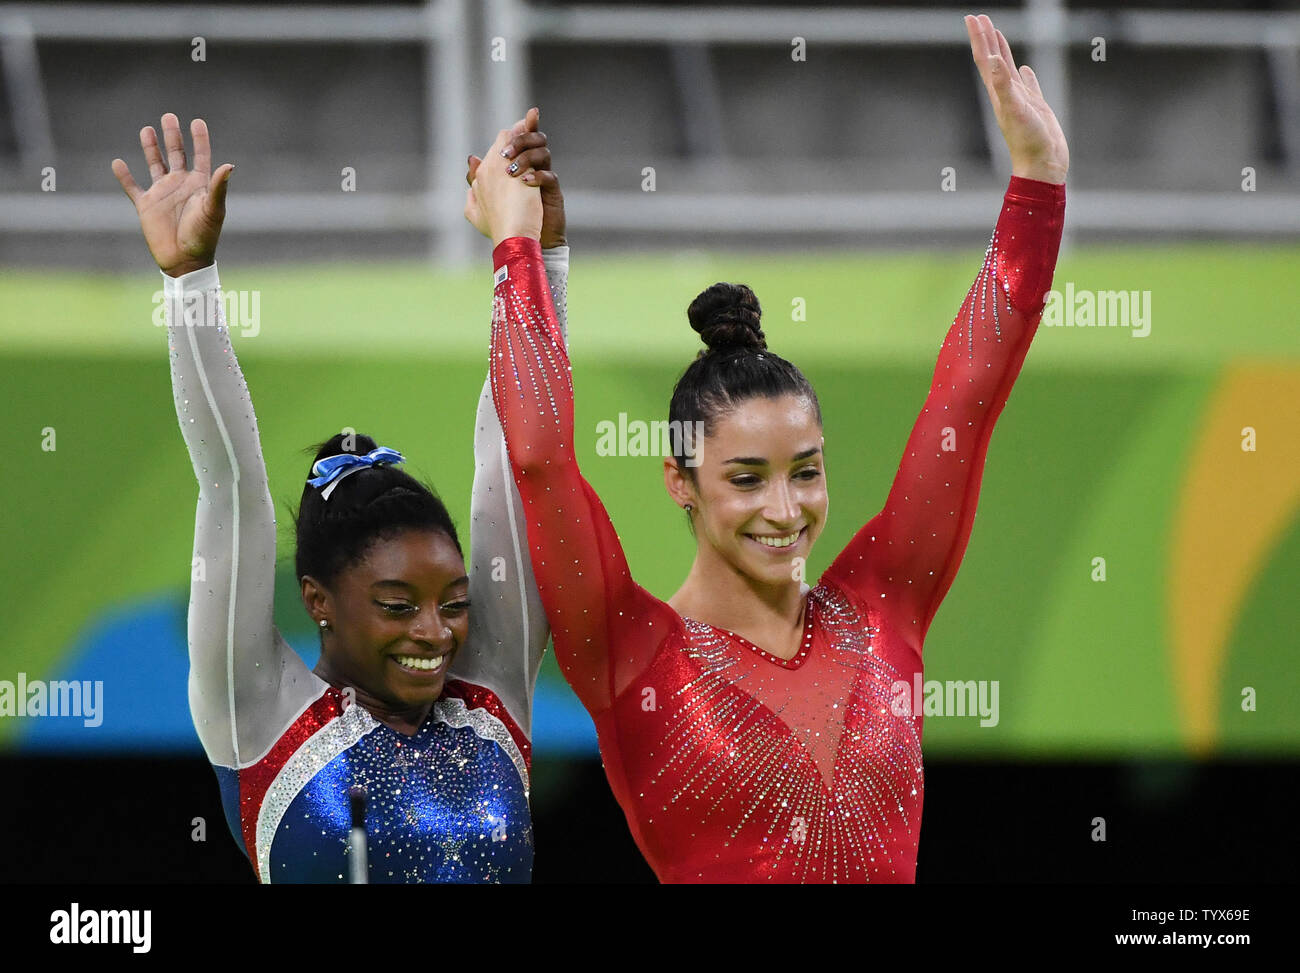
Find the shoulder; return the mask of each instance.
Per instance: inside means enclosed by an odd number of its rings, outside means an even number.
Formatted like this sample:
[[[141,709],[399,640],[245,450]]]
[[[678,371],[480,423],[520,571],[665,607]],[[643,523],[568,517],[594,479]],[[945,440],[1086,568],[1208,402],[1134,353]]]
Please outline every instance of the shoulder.
[[[837,584],[834,580],[823,577],[808,595],[817,605],[815,623],[825,628],[832,639],[839,637],[851,639],[857,637],[852,633],[862,633],[874,647],[878,657],[889,659],[900,665],[918,664],[922,656],[922,643],[904,628],[896,612],[892,612],[882,596],[880,604],[871,604],[851,588]]]
[[[809,602],[815,605],[822,624],[878,625],[880,618],[879,610],[862,599],[855,591],[824,575],[808,593]]]
[[[445,684],[442,695],[435,703],[431,715],[454,727],[470,727],[481,739],[493,741],[502,746],[516,763],[525,779],[531,764],[531,743],[528,736],[513,718],[496,693],[486,687],[458,679],[448,679]]]

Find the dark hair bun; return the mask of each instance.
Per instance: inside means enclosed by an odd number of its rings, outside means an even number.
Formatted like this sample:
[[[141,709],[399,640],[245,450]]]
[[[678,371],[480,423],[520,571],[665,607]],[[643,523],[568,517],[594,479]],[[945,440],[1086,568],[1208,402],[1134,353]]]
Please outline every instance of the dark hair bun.
[[[372,437],[362,434],[348,434],[338,433],[325,442],[320,444],[311,465],[326,457],[347,453],[359,455],[365,455],[375,449],[378,445]]]
[[[337,487],[330,501],[323,500],[322,489],[304,483],[303,504],[300,509],[310,523],[320,523],[353,516],[355,508],[368,505],[392,485],[389,476],[375,476],[376,468],[372,468],[356,472]],[[365,455],[378,446],[373,438],[363,434],[348,434],[338,433],[315,447],[315,456],[306,474],[307,479],[314,478],[314,464],[321,459],[342,454]],[[312,452],[310,447],[305,452]]]
[[[691,326],[700,336],[711,352],[739,349],[763,350],[767,348],[765,336],[761,328],[761,310],[758,299],[747,285],[719,282],[708,288],[694,299],[687,312]]]

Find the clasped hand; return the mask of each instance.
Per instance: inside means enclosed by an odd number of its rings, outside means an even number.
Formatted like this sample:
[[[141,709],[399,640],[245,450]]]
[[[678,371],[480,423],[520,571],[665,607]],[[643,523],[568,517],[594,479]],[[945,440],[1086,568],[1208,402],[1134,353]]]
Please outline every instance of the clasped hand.
[[[539,111],[535,107],[510,129],[502,129],[483,159],[471,155],[468,160],[465,217],[481,232],[492,239],[494,246],[511,237],[526,237],[539,240],[544,248],[563,245],[565,228],[563,199],[555,174],[551,169],[551,157],[546,135],[537,130]]]

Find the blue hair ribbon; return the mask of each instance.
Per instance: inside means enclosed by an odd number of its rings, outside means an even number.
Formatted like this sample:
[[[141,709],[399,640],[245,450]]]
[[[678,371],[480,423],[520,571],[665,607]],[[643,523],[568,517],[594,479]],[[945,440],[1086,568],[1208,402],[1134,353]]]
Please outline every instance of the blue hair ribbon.
[[[362,469],[380,465],[404,462],[404,457],[396,450],[386,447],[378,447],[363,455],[347,453],[321,458],[314,463],[311,471],[314,476],[306,482],[311,486],[322,488],[322,499],[328,500],[338,483],[345,477]]]

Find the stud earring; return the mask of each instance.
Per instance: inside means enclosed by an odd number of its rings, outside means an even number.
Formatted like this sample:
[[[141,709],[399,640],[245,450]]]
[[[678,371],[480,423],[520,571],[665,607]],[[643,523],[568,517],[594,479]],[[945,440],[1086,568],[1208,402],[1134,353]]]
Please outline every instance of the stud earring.
[[[319,626],[323,629],[329,630],[329,622],[325,619],[321,619],[319,622]]]
[[[693,511],[693,506],[688,503],[684,505],[684,509],[689,513]]]

